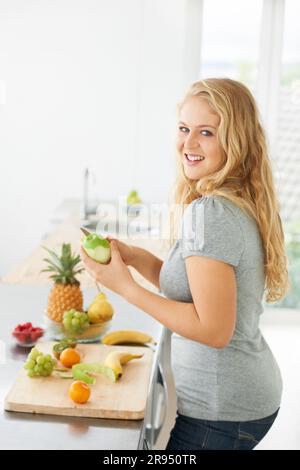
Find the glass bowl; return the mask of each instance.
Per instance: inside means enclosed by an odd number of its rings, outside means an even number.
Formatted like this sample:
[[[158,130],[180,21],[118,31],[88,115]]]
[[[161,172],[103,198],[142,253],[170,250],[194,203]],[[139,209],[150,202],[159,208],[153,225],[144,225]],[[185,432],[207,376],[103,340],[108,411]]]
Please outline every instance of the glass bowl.
[[[69,331],[65,329],[63,323],[56,322],[52,320],[48,317],[44,316],[48,337],[54,340],[58,340],[60,341],[67,338],[67,339],[71,338],[75,340],[79,343],[85,343],[98,342],[107,332],[111,326],[112,320],[100,323],[95,324],[91,324],[86,328],[76,333]]]
[[[30,333],[25,333],[21,331],[19,332],[14,331],[12,335],[16,344],[22,347],[27,348],[31,348],[35,346],[43,336],[45,332],[44,329],[39,335],[37,339],[36,340],[32,340],[32,334]]]

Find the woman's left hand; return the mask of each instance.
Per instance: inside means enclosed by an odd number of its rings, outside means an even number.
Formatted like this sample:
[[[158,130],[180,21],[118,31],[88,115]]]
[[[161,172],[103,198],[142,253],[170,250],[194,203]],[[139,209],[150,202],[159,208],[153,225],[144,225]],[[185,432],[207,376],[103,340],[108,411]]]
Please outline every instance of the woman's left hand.
[[[80,249],[80,255],[85,269],[93,279],[112,291],[122,296],[136,283],[132,276],[129,269],[123,261],[118,249],[117,244],[113,239],[110,243],[111,253],[111,261],[107,264],[102,264],[95,261],[88,256],[82,246]]]

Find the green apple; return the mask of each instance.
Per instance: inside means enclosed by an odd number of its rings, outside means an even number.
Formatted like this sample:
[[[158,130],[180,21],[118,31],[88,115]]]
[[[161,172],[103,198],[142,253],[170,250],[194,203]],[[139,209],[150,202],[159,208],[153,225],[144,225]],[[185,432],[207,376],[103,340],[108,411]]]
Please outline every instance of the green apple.
[[[135,190],[131,190],[133,191],[130,191],[127,197],[127,204],[129,205],[136,204],[140,204],[142,201],[140,197],[138,196],[138,192]]]
[[[108,263],[111,257],[111,253],[110,244],[108,240],[104,238],[100,235],[95,233],[91,233],[82,240],[82,245],[87,254],[93,259],[98,262],[102,264]]]

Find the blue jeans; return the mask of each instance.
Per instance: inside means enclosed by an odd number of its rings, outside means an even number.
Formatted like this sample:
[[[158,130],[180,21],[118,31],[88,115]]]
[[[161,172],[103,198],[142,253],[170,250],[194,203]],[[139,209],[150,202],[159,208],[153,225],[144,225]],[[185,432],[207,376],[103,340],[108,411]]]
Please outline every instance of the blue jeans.
[[[257,420],[243,422],[229,421],[211,421],[193,418],[181,415],[178,412],[175,424],[171,432],[169,441],[165,450],[246,450],[250,450],[254,449],[267,433],[276,419],[279,409],[274,414],[265,418]]]

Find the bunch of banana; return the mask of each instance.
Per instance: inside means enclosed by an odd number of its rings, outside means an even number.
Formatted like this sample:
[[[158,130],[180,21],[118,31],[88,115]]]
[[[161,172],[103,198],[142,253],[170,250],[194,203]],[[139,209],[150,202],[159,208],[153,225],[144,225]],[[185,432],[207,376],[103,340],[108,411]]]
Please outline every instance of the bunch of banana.
[[[122,369],[122,365],[126,364],[127,363],[133,359],[138,359],[144,356],[142,355],[144,354],[134,354],[126,352],[115,351],[110,353],[109,353],[107,357],[105,359],[104,365],[112,369],[114,373],[115,377],[116,380],[120,378],[122,375],[123,370]]]
[[[151,343],[156,344],[151,336],[147,334],[134,330],[120,330],[118,331],[114,331],[108,334],[102,338],[102,343],[107,345],[130,344],[142,344]]]

